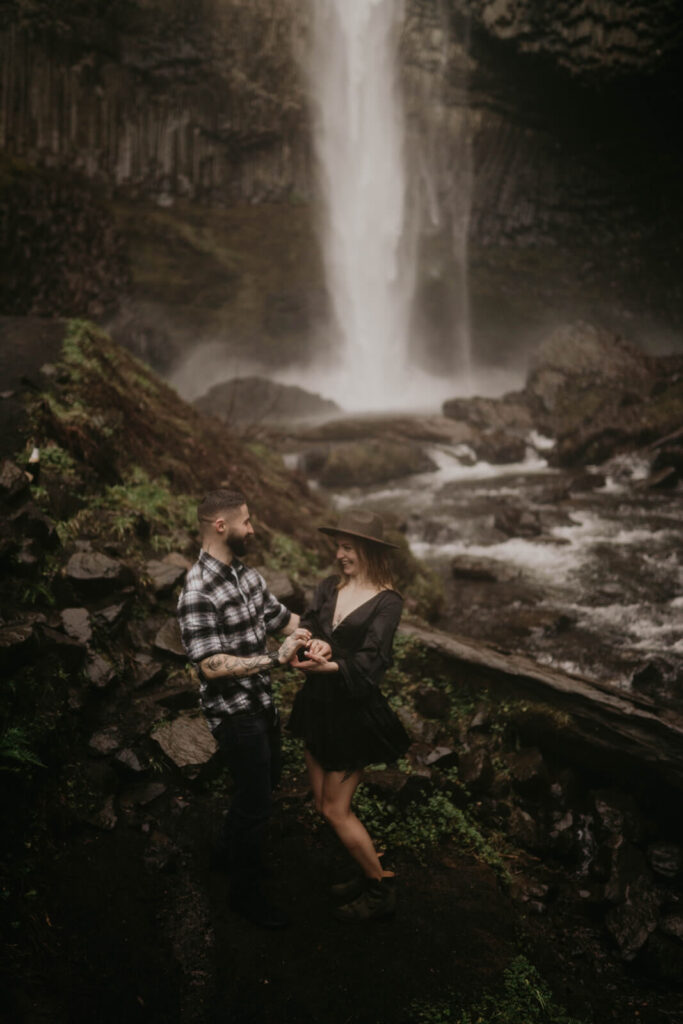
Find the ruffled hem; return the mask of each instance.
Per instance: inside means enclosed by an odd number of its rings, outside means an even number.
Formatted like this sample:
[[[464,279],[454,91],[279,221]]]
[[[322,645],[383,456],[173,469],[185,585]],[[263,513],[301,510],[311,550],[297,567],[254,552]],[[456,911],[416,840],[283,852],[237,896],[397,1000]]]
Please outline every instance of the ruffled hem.
[[[355,771],[370,764],[391,763],[406,753],[411,741],[401,723],[381,692],[377,690],[363,704],[338,697],[330,699],[331,693],[323,700],[305,685],[296,697],[287,728],[296,737],[302,739],[313,756],[324,769],[330,771]]]

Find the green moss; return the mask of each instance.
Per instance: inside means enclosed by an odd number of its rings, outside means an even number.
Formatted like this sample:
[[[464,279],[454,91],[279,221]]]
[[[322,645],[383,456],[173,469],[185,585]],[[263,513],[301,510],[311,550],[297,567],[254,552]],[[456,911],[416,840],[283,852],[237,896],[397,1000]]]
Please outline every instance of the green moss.
[[[563,1007],[555,1003],[551,990],[534,966],[523,956],[517,956],[503,973],[503,982],[500,990],[485,993],[477,1003],[468,1009],[458,1008],[457,994],[450,994],[444,998],[415,1001],[409,1009],[407,1019],[410,1024],[582,1024],[577,1019],[569,1015]]]

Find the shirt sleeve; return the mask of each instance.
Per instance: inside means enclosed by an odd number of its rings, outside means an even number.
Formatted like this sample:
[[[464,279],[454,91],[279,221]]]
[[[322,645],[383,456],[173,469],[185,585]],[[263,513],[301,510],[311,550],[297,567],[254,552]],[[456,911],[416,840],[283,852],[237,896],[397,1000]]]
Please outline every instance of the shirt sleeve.
[[[263,615],[267,633],[275,633],[282,629],[287,623],[292,614],[290,610],[284,605],[271,593],[262,577],[260,577],[263,589]]]
[[[380,602],[367,630],[361,648],[345,657],[335,658],[339,666],[338,678],[339,684],[348,696],[357,699],[364,699],[377,687],[383,675],[392,663],[393,640],[402,612],[402,600],[398,594],[387,592],[385,598]]]
[[[224,647],[218,627],[217,611],[212,601],[199,590],[181,591],[178,606],[178,618],[183,645],[191,661],[197,663],[214,654],[224,653]]]

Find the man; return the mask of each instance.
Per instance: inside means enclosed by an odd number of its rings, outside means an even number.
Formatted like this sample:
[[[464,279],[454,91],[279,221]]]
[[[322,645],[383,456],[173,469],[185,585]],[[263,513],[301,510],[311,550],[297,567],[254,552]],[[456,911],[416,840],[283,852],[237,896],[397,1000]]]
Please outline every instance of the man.
[[[209,492],[198,507],[202,549],[197,561],[188,573],[178,603],[178,616],[184,647],[200,673],[200,704],[234,780],[234,793],[217,854],[231,879],[231,908],[261,927],[282,928],[289,922],[285,914],[266,900],[260,891],[261,849],[271,810],[271,791],[279,780],[280,764],[279,716],[273,702],[269,671],[289,662],[298,649],[310,641],[310,632],[299,628],[299,615],[293,614],[270,593],[261,575],[239,561],[254,533],[245,497],[241,492],[223,489]],[[287,637],[274,655],[266,652],[266,635],[279,631]]]

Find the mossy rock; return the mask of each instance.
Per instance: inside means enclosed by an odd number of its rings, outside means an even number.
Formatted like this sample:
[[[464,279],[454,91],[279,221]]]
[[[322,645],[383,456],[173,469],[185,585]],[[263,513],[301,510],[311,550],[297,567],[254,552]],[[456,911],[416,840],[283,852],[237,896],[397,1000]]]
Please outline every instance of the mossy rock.
[[[413,474],[435,470],[437,466],[421,447],[408,443],[390,440],[373,439],[368,441],[344,443],[332,449],[325,463],[320,476],[321,483],[329,487],[370,485]]]

